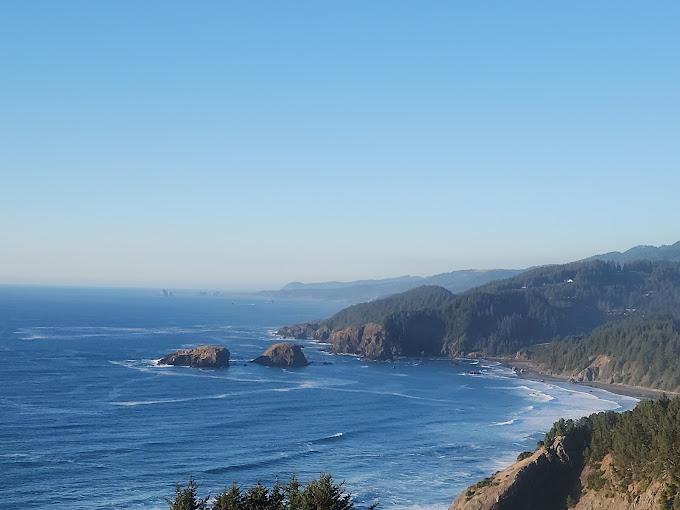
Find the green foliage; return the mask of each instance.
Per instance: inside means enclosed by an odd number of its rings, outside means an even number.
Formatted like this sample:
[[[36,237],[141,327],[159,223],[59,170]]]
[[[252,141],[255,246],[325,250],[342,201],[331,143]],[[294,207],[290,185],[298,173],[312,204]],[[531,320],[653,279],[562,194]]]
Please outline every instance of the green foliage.
[[[678,490],[678,486],[674,484],[669,484],[663,490],[659,497],[659,508],[662,510],[680,510],[680,493]]]
[[[175,487],[175,498],[168,501],[169,505],[169,510],[207,510],[207,502],[208,498],[203,499],[197,498],[197,487],[193,479],[190,476],[184,488],[177,483]]]
[[[324,325],[334,329],[374,322],[383,324],[396,353],[411,355],[448,353],[452,356],[473,352],[502,356],[513,353],[525,347],[555,339],[585,335],[604,323],[632,317],[641,317],[651,314],[672,314],[680,310],[680,263],[639,261],[622,266],[613,262],[588,261],[562,265],[537,268],[508,279],[494,282],[455,296],[441,287],[422,287],[383,299],[346,308],[326,321]]]
[[[659,400],[641,402],[633,410],[618,414],[613,412],[597,413],[577,421],[563,420],[557,421],[546,435],[546,443],[550,444],[556,436],[568,436],[573,444],[582,444],[588,461],[595,465],[607,454],[612,454],[615,480],[622,488],[632,483],[645,485],[658,480],[664,480],[666,484],[663,500],[665,504],[672,504],[667,508],[680,509],[680,496],[676,487],[680,485],[680,397],[669,399],[665,397]],[[605,485],[598,470],[587,481],[590,488],[600,488]]]
[[[606,482],[600,470],[596,468],[593,472],[588,475],[587,480],[587,488],[595,491],[600,490],[605,486]]]
[[[453,301],[454,295],[443,287],[433,286],[422,286],[392,296],[365,303],[356,304],[342,310],[323,323],[331,329],[341,329],[348,326],[365,324],[370,322],[377,323],[382,323],[389,315],[402,312],[413,312],[421,310],[435,310]]]
[[[525,452],[521,452],[517,457],[517,460],[518,462],[530,457],[533,455],[533,452],[527,451],[523,451]]]
[[[488,477],[476,483],[474,487],[477,488],[481,488],[495,484],[494,483],[494,478],[492,477]]]
[[[330,475],[322,474],[317,480],[313,480],[303,488],[296,476],[292,475],[288,483],[284,485],[277,483],[270,489],[259,483],[244,491],[236,484],[218,494],[210,506],[207,505],[208,498],[202,499],[197,498],[197,487],[191,477],[184,487],[177,485],[175,491],[175,498],[168,501],[170,510],[328,510],[355,510],[350,495],[346,493],[342,483],[335,483]],[[375,509],[378,505],[371,505],[368,510]]]
[[[233,483],[230,489],[226,489],[216,497],[211,510],[238,510],[243,508],[243,497],[239,486]]]
[[[667,316],[622,320],[597,328],[590,336],[582,339],[561,341],[541,346],[532,351],[531,358],[544,367],[554,372],[569,373],[580,371],[589,366],[596,356],[603,355],[612,358],[613,362],[608,365],[605,372],[600,374],[599,379],[606,377],[605,382],[617,382],[674,391],[680,390],[680,320]]]
[[[337,484],[333,483],[331,476],[327,474],[323,474],[318,480],[314,480],[308,484],[303,494],[303,510],[353,510],[353,506],[350,495],[345,493],[343,488],[343,484]]]

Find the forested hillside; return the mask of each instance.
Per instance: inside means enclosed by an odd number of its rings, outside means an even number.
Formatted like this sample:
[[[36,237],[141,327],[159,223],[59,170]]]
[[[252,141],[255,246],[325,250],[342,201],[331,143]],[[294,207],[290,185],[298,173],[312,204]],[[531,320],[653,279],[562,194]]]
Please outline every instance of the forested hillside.
[[[640,261],[622,265],[611,262],[589,261],[534,269],[515,277],[485,285],[458,295],[452,295],[442,288],[424,287],[384,299],[347,308],[316,327],[326,340],[334,331],[371,323],[380,325],[385,331],[379,345],[390,352],[424,352],[455,356],[473,353],[500,356],[513,354],[524,347],[561,338],[586,335],[603,323],[631,317],[644,317],[651,314],[674,313],[680,309],[680,263]],[[379,357],[390,357],[381,349]],[[345,346],[341,352],[353,352]]]
[[[579,380],[619,383],[649,387],[669,391],[680,391],[680,321],[671,317],[658,318],[636,319],[619,321],[601,326],[590,335],[581,339],[568,339],[539,346],[527,353],[528,357],[544,370],[559,375],[572,376]]]
[[[422,286],[411,290],[375,301],[353,305],[342,310],[323,323],[332,329],[339,329],[354,325],[359,325],[369,323],[382,323],[390,315],[402,312],[411,312],[423,310],[435,310],[440,309],[454,301],[454,294],[441,287],[433,286]]]
[[[680,241],[670,245],[655,246],[643,245],[636,246],[623,252],[615,251],[593,256],[585,260],[599,260],[610,261],[620,263],[627,263],[640,260],[661,261],[671,261],[680,262]]]

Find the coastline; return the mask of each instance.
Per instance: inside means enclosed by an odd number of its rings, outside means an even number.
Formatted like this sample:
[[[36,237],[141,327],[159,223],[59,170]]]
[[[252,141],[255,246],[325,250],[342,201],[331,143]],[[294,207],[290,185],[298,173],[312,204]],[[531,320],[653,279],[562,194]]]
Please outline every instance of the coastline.
[[[588,381],[572,383],[569,376],[564,376],[543,372],[537,365],[530,361],[507,358],[492,357],[487,359],[498,362],[509,368],[514,367],[525,370],[523,373],[517,373],[518,377],[536,381],[573,384],[575,386],[587,387],[604,390],[619,395],[636,398],[643,400],[654,400],[666,395],[673,396],[680,395],[680,393],[645,387],[613,383],[606,383],[598,381]]]

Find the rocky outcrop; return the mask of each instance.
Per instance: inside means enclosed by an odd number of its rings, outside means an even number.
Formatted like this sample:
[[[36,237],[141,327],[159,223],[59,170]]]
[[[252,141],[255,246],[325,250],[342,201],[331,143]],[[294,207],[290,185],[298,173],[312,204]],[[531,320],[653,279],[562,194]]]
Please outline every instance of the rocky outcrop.
[[[334,331],[330,335],[328,341],[331,345],[332,352],[340,354],[356,354],[368,359],[375,360],[393,359],[394,354],[389,343],[386,339],[386,334],[382,325],[374,323],[369,323],[361,326],[352,326]]]
[[[530,456],[513,464],[509,467],[470,487],[458,496],[448,510],[567,510],[658,510],[665,491],[665,485],[658,480],[648,484],[639,483],[623,486],[617,481],[612,454],[608,454],[599,462],[584,464],[581,454],[583,445],[564,437],[557,437],[549,448],[540,448]]]
[[[574,375],[574,377],[577,381],[584,382],[600,381],[609,382],[613,382],[613,373],[615,366],[614,358],[604,355],[597,355],[591,359],[589,365]]]
[[[303,367],[309,364],[302,350],[301,346],[288,343],[278,343],[271,346],[260,356],[254,359],[253,362],[259,364],[267,366],[284,368],[295,367]]]
[[[304,339],[314,339],[320,341],[325,341],[329,338],[331,331],[327,326],[317,322],[309,322],[288,326],[284,326],[276,331],[276,335],[283,338]]]
[[[376,360],[392,359],[395,353],[387,340],[387,336],[383,326],[376,323],[370,323],[358,326],[351,326],[340,329],[332,330],[324,324],[311,322],[282,327],[275,333],[283,338],[310,339],[329,343],[331,352],[338,354],[352,354],[361,356],[367,359]]]
[[[583,444],[576,444],[567,437],[559,436],[550,446],[541,448],[528,457],[518,462],[469,488],[459,495],[448,510],[565,510],[567,498],[578,494],[580,483],[579,478],[582,467],[582,454]]]
[[[159,360],[159,364],[181,366],[187,366],[197,368],[223,368],[229,366],[230,352],[226,347],[211,345],[203,345],[193,348],[180,350],[170,353]]]
[[[601,462],[585,467],[580,477],[582,492],[572,508],[576,510],[627,510],[631,509],[644,510],[656,510],[663,508],[660,504],[660,498],[664,491],[664,485],[658,481],[653,482],[648,485],[632,484],[624,488],[616,481],[613,468],[613,458],[611,454],[607,454]]]

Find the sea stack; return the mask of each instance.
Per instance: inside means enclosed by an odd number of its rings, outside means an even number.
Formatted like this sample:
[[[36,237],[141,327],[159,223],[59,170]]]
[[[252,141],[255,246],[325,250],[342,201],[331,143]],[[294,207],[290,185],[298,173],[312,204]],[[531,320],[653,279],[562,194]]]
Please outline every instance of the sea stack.
[[[289,343],[276,343],[268,348],[262,355],[254,359],[252,362],[267,366],[285,368],[294,367],[303,367],[309,364],[302,350],[301,346]]]
[[[230,352],[226,347],[213,345],[202,345],[194,348],[175,351],[167,355],[159,360],[159,364],[182,366],[187,366],[197,368],[224,368],[229,366]]]

